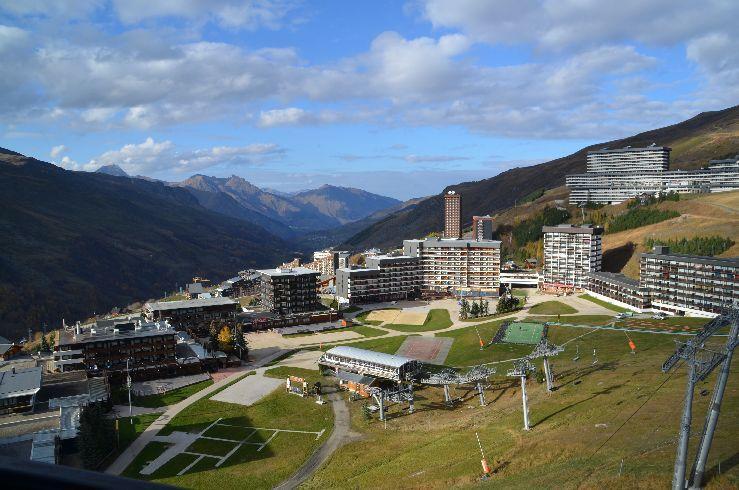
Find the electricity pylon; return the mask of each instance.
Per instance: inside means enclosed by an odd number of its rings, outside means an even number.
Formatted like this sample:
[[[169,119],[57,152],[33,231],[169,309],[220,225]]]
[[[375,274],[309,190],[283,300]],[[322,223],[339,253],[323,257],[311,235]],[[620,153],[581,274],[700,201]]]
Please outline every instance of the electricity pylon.
[[[693,392],[696,382],[704,380],[719,364],[725,363],[717,380],[717,386],[712,397],[712,401],[696,458],[694,485],[700,485],[717,420],[731,360],[731,354],[737,343],[737,332],[739,328],[739,313],[735,308],[726,314],[718,316],[705,325],[699,333],[687,342],[676,341],[678,348],[665,362],[662,367],[662,372],[668,372],[682,360],[686,362],[688,369],[687,384],[673,475],[672,490],[685,490],[687,482],[685,476],[692,415]],[[721,353],[704,348],[706,341],[727,323],[731,323],[731,329],[726,345]]]

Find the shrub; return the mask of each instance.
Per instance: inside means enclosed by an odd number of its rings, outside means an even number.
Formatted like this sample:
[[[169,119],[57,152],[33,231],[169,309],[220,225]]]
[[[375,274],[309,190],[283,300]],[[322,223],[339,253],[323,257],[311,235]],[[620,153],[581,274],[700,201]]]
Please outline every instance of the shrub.
[[[620,215],[613,218],[610,222],[607,229],[607,233],[614,233],[630,229],[637,228],[674,218],[680,216],[679,212],[671,210],[660,210],[655,208],[645,207],[636,207]]]
[[[649,238],[645,240],[644,244],[646,248],[651,250],[656,245],[662,245],[669,246],[672,253],[681,253],[704,256],[713,256],[721,254],[732,247],[736,243],[728,237],[713,236],[703,237],[698,237],[664,240]]]

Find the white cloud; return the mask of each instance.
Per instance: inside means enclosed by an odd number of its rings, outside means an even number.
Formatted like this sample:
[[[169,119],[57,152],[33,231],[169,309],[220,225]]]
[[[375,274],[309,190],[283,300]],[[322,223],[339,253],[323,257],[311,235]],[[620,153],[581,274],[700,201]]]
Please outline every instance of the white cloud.
[[[259,143],[236,147],[223,146],[187,151],[179,151],[170,140],[157,142],[149,136],[145,141],[139,144],[128,144],[117,150],[108,151],[84,165],[81,169],[88,170],[94,170],[104,165],[118,165],[131,175],[141,174],[148,175],[172,171],[180,173],[190,173],[221,165],[253,165],[281,158],[285,151],[281,146],[269,143]]]
[[[85,17],[103,4],[102,0],[2,0],[0,3],[0,11],[4,11],[14,15],[23,16],[40,16],[69,19]]]
[[[225,27],[238,28],[252,30],[262,27],[277,29],[282,26],[290,12],[296,8],[296,2],[285,0],[173,0],[164,1],[135,0],[113,0],[115,8],[121,21],[127,24],[132,24],[151,19],[163,17],[178,17],[192,20],[211,19]]]
[[[732,37],[725,33],[713,33],[693,40],[687,45],[687,58],[696,63],[706,79],[707,92],[720,103],[729,104],[735,104],[739,99],[739,37]]]
[[[268,127],[286,125],[295,125],[307,122],[308,119],[312,119],[309,113],[302,109],[291,107],[292,108],[278,109],[265,111],[261,111],[258,124],[263,127]]]
[[[409,163],[443,163],[456,161],[469,160],[469,157],[462,156],[444,155],[423,155],[409,154],[402,158]]]
[[[65,152],[67,151],[67,150],[66,146],[62,144],[63,145],[58,145],[53,147],[50,151],[50,157],[53,159]]]

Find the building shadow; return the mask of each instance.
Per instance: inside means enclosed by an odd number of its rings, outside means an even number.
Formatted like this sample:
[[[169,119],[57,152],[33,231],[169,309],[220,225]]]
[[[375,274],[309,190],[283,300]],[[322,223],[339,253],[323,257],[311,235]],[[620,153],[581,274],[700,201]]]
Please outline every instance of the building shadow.
[[[603,252],[602,259],[602,270],[605,272],[614,272],[616,273],[621,271],[632,257],[636,249],[636,245],[632,242],[627,242],[626,244]]]

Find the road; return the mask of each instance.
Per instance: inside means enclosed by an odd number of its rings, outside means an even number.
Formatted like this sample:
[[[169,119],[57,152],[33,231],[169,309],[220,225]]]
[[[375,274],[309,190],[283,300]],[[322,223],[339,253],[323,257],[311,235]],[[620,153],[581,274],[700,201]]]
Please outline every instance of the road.
[[[334,392],[329,394],[327,398],[331,401],[334,415],[334,427],[330,436],[292,476],[275,488],[283,490],[294,489],[309,478],[336,451],[346,444],[361,439],[362,435],[351,430],[351,421],[349,409],[345,401],[339,393]]]

